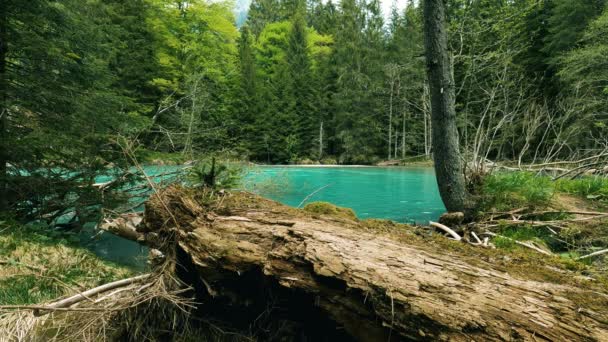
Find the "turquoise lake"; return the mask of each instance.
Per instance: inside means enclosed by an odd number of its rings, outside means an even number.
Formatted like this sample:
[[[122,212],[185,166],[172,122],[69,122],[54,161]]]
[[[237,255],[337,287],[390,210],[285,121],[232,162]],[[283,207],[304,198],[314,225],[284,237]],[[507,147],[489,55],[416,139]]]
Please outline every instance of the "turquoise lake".
[[[250,170],[245,180],[244,188],[291,206],[296,207],[311,194],[306,203],[317,201],[326,201],[340,206],[352,208],[359,218],[378,218],[389,219],[400,222],[419,223],[426,223],[430,220],[436,220],[445,210],[438,191],[433,168],[395,167],[257,167]]]
[[[426,224],[430,220],[436,220],[445,210],[438,191],[433,168],[415,167],[302,167],[280,166],[258,166],[247,169],[242,188],[294,207],[316,201],[325,201],[340,206],[352,208],[360,219],[375,218],[390,219],[398,222]],[[108,233],[97,235],[92,231],[82,235],[82,241],[85,246],[104,259],[139,268],[145,268],[147,249],[134,242],[120,238]],[[178,170],[180,167],[171,166],[167,167],[146,167],[146,173],[156,181],[161,181],[155,175]],[[112,177],[104,177],[96,181],[107,181]]]

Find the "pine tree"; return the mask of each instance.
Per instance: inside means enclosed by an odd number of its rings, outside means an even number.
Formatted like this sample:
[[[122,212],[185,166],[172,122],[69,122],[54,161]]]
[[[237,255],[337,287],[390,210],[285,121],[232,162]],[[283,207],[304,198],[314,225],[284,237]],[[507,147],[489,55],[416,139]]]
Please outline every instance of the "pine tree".
[[[249,8],[247,23],[253,35],[257,38],[261,33],[267,24],[277,22],[284,19],[279,11],[280,0],[253,0]]]
[[[314,141],[315,131],[314,127],[317,122],[316,107],[314,101],[316,97],[311,70],[311,64],[308,47],[308,35],[303,13],[299,12],[294,18],[292,22],[288,38],[288,44],[286,52],[286,58],[289,74],[291,96],[293,99],[293,107],[289,109],[296,118],[297,126],[297,135],[300,146],[299,151],[306,155],[310,155]]]
[[[251,141],[255,140],[255,121],[258,114],[258,100],[256,86],[256,70],[255,59],[252,44],[252,37],[250,33],[249,27],[246,25],[241,28],[241,34],[238,41],[240,73],[239,112],[239,120],[242,126],[241,130],[242,134],[241,138],[243,141],[244,145],[249,145]]]

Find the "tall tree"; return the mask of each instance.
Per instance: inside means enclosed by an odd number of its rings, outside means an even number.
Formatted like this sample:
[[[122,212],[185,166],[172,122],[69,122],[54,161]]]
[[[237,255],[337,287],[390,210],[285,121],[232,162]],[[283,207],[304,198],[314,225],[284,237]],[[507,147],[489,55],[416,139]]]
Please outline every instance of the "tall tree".
[[[424,0],[424,17],[425,53],[431,97],[432,129],[435,170],[441,197],[448,211],[467,211],[467,193],[459,147],[459,142],[455,108],[455,87],[453,77],[452,63],[448,47],[448,37],[446,21],[446,10],[444,0]]]
[[[308,46],[308,35],[303,13],[299,12],[293,19],[288,38],[288,44],[286,54],[287,65],[290,72],[290,89],[294,107],[291,108],[297,121],[297,125],[296,129],[300,145],[300,151],[310,154],[314,140],[314,128],[317,121],[314,100],[316,97],[314,88],[312,84],[313,78],[311,71],[311,64]]]
[[[241,34],[238,40],[240,75],[240,82],[239,105],[238,111],[240,115],[242,139],[247,143],[255,139],[255,121],[258,114],[258,102],[256,86],[256,70],[255,59],[253,49],[253,38],[247,25],[244,25],[241,29]]]
[[[278,0],[253,0],[249,8],[247,23],[253,35],[257,38],[263,30],[267,24],[279,21],[284,19],[279,11],[280,1]]]

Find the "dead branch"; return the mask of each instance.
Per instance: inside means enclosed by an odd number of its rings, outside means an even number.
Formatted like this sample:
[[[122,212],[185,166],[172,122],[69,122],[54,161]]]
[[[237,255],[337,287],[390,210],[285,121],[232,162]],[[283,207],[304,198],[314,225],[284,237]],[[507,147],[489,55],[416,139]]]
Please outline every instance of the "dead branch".
[[[440,223],[430,221],[429,224],[430,225],[436,228],[438,228],[442,230],[452,236],[455,240],[459,241],[463,239],[462,238],[460,235],[450,228]]]
[[[143,241],[144,235],[136,230],[141,223],[143,219],[143,215],[140,213],[127,213],[119,216],[119,217],[111,219],[103,219],[103,221],[98,227],[100,229],[130,240],[135,241]]]
[[[299,208],[309,199],[317,193],[332,185],[334,183],[331,183],[319,188],[311,193],[303,199],[297,207],[298,208]]]
[[[581,260],[596,256],[602,255],[608,253],[608,249],[604,249],[604,250],[597,251],[593,253],[588,254],[580,257],[576,258],[576,260]]]
[[[35,315],[42,315],[46,314],[50,311],[70,308],[73,305],[98,294],[118,288],[129,285],[148,279],[151,274],[146,274],[138,276],[120,280],[102,285],[97,287],[61,300],[44,306],[24,307],[20,307],[17,309],[30,309],[40,311]],[[0,309],[14,308],[16,307],[4,306],[0,306]]]
[[[534,250],[542,254],[548,255],[549,256],[553,256],[553,254],[549,252],[535,246],[531,244],[519,241],[511,238],[486,231],[484,234],[492,236],[506,239],[512,241],[517,244]]]

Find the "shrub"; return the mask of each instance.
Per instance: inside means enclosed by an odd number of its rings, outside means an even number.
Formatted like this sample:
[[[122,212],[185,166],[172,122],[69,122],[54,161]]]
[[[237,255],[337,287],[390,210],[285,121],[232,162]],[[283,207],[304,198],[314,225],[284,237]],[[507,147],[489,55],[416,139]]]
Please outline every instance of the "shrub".
[[[207,187],[217,189],[229,189],[237,187],[243,179],[244,175],[243,169],[239,163],[229,162],[222,162],[216,163],[216,158],[210,158],[197,163],[189,170],[188,178],[193,187]]]

